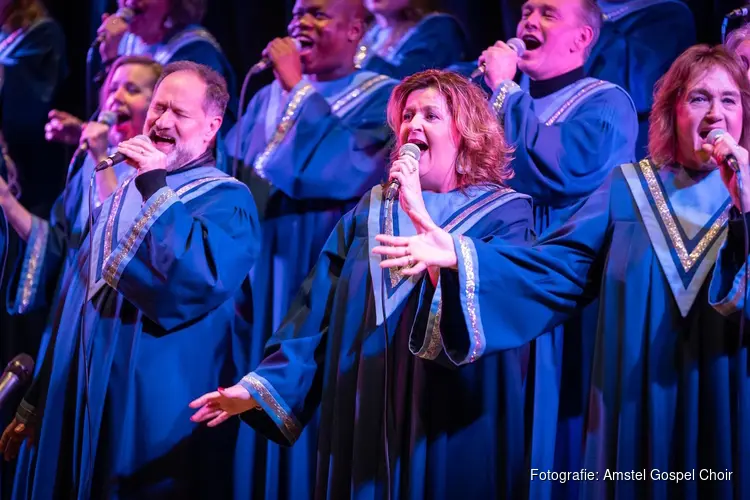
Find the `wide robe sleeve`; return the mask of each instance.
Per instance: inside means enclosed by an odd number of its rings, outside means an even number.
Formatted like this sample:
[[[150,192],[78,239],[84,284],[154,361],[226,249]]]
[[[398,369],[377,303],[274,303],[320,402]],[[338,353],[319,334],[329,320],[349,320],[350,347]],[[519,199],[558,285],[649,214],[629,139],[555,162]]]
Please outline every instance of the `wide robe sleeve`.
[[[48,221],[32,214],[32,225],[29,237],[25,244],[25,250],[19,264],[15,267],[7,290],[6,305],[9,314],[24,314],[49,306],[56,288],[69,247],[70,230],[75,216],[66,204],[77,207],[75,201],[83,197],[82,176],[79,172],[69,183],[64,193],[60,195],[53,206]],[[83,204],[89,200],[82,200]]]
[[[709,290],[709,303],[722,315],[731,316],[742,311],[749,317],[746,305],[747,291],[745,285],[748,256],[745,247],[745,224],[742,217],[736,209],[731,208],[727,239],[721,248],[714,268]],[[745,219],[750,228],[750,214],[744,214]]]
[[[358,118],[345,120],[337,115],[325,98],[309,84],[303,81],[291,90],[289,101],[284,111],[282,122],[288,123],[271,141],[266,149],[255,161],[254,167],[259,176],[265,179],[293,199],[316,199],[320,198],[340,200],[357,199],[384,178],[390,131],[385,122],[385,108],[393,84],[389,82],[374,92],[356,111]],[[273,166],[265,167],[272,162]]]
[[[435,14],[425,18],[397,55],[393,61],[388,61],[377,55],[370,57],[362,68],[378,73],[388,75],[399,80],[405,77],[430,68],[444,68],[457,61],[462,60],[465,55],[467,41],[464,31],[459,23],[454,17],[443,14]]]
[[[337,286],[348,250],[354,238],[354,218],[355,209],[344,216],[333,230],[320,255],[318,262],[304,282],[284,321],[266,345],[265,357],[258,367],[239,382],[250,393],[260,406],[241,415],[242,420],[273,441],[285,445],[292,445],[296,440],[320,403],[325,352],[330,322],[330,316],[334,301],[347,299],[336,295]]]
[[[610,181],[608,179],[586,202],[571,220],[530,247],[508,244],[500,240],[486,242],[464,236],[454,236],[454,243],[457,259],[457,270],[441,269],[439,284],[441,295],[423,303],[440,315],[440,341],[450,363],[455,366],[473,362],[484,355],[521,346],[566,320],[596,296],[601,281],[602,265],[607,253],[611,203]]]
[[[232,297],[248,274],[259,250],[259,227],[256,209],[251,195],[246,187],[237,181],[225,177],[208,181],[195,188],[192,198],[186,203],[164,182],[165,171],[148,172],[136,178],[136,185],[144,198],[144,203],[130,230],[124,235],[103,265],[102,275],[105,281],[136,306],[143,314],[166,330],[172,330],[202,317]]]
[[[445,356],[435,356],[443,350],[440,339],[441,331],[448,326],[442,318],[443,283],[447,284],[449,295],[456,287],[456,272],[442,271],[437,283],[433,286],[432,281],[428,278],[423,279],[420,293],[418,310],[415,316],[410,336],[409,343],[411,353],[419,357],[445,364]],[[534,239],[532,203],[528,197],[507,202],[486,216],[487,233],[477,240],[489,245],[530,245]],[[455,298],[448,301],[453,302]]]
[[[565,120],[548,125],[540,121],[535,112],[533,99],[514,82],[506,81],[499,85],[490,101],[493,111],[497,113],[509,142],[516,146],[514,164],[515,177],[509,183],[516,190],[532,196],[537,204],[555,207],[567,206],[593,193],[617,165],[633,161],[638,129],[637,118],[633,103],[625,92],[618,88],[604,89],[589,97]]]

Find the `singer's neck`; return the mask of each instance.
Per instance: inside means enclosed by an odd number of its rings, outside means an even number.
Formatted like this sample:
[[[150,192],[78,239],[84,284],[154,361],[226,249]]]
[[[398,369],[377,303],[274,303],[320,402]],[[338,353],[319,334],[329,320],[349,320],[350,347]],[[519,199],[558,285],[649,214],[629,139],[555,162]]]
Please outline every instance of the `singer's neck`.
[[[313,74],[306,75],[309,81],[313,81],[324,82],[337,80],[345,77],[353,73],[356,69],[353,64],[334,68],[328,71],[320,72]],[[353,61],[353,55],[352,58]]]
[[[427,176],[421,179],[420,182],[424,191],[428,191],[440,193],[447,193],[455,190],[458,186],[457,178],[454,169],[446,172],[445,178],[439,179],[431,179]]]
[[[390,28],[395,31],[408,27],[414,24],[414,22],[406,18],[403,14],[403,12],[397,12],[389,15],[375,14],[375,23],[382,29]]]
[[[159,24],[154,26],[153,28],[144,32],[139,33],[138,36],[148,45],[153,45],[161,42],[165,40],[169,31],[163,24]]]
[[[529,84],[529,93],[531,97],[536,99],[544,97],[560,90],[585,77],[585,73],[582,65],[569,70],[544,79],[530,79]]]

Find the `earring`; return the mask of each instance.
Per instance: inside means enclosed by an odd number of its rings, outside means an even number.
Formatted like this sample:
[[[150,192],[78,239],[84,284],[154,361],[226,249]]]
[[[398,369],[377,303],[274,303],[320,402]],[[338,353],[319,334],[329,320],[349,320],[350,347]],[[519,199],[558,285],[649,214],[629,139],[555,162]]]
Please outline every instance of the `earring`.
[[[466,169],[461,165],[463,164],[458,163],[456,167],[456,171],[458,174],[462,174],[462,175],[467,173]]]

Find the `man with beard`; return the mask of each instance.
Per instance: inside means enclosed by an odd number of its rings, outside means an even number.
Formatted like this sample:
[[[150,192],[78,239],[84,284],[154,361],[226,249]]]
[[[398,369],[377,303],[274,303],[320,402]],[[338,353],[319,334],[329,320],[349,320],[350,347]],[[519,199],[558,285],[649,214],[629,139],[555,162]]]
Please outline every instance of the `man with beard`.
[[[248,274],[257,252],[257,216],[254,202],[246,186],[215,169],[209,146],[220,127],[228,96],[223,78],[209,68],[189,61],[169,64],[156,85],[143,129],[145,134],[119,143],[118,150],[135,170],[96,211],[92,231],[85,231],[74,264],[63,278],[62,292],[43,365],[0,442],[7,458],[14,456],[22,439],[39,437],[36,456],[27,473],[30,480],[17,488],[16,497],[54,498],[58,497],[95,498],[131,497],[232,498],[232,452],[237,436],[237,425],[209,438],[193,425],[184,425],[189,415],[187,403],[195,393],[233,381],[247,365],[249,335],[233,330],[236,310],[243,307]],[[31,291],[43,289],[49,274],[63,256],[55,245],[40,245],[41,232],[30,236],[28,246],[43,248],[27,272]]]
[[[242,160],[244,166],[237,176],[250,186],[259,208],[263,239],[259,263],[253,271],[254,306],[253,365],[262,360],[264,345],[279,325],[304,279],[312,269],[327,238],[343,214],[353,207],[361,196],[385,177],[390,132],[386,124],[386,103],[396,82],[386,76],[354,68],[354,58],[364,31],[367,13],[361,0],[297,0],[288,29],[289,37],[271,41],[263,54],[273,63],[276,80],[258,92],[250,102],[241,124],[230,131],[226,142],[230,155]],[[311,498],[316,450],[315,418],[292,449],[283,449],[273,443],[259,442],[252,470],[260,471],[252,486],[257,495],[275,497],[288,486],[288,498]]]

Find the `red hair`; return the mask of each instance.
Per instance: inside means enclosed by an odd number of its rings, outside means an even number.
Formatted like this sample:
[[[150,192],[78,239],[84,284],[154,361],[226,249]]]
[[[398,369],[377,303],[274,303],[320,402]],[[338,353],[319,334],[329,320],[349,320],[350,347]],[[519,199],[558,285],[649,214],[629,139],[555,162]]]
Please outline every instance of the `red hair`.
[[[462,189],[474,185],[488,183],[503,185],[514,175],[510,165],[513,149],[506,141],[497,117],[490,110],[487,97],[484,91],[464,77],[456,73],[442,70],[430,69],[407,77],[394,88],[387,106],[387,119],[400,147],[399,131],[403,120],[403,112],[409,95],[416,90],[432,88],[438,91],[445,99],[459,138],[456,166],[463,165],[463,172],[456,173],[458,187]],[[398,151],[397,146],[392,153],[393,160],[397,159]]]
[[[654,102],[651,112],[648,139],[648,152],[655,165],[666,165],[676,161],[677,149],[676,109],[679,101],[683,97],[694,80],[712,69],[724,69],[736,84],[740,92],[743,118],[742,131],[739,143],[744,149],[750,149],[750,86],[745,69],[734,55],[721,45],[713,47],[701,44],[689,48],[678,57],[667,72],[655,83]]]

